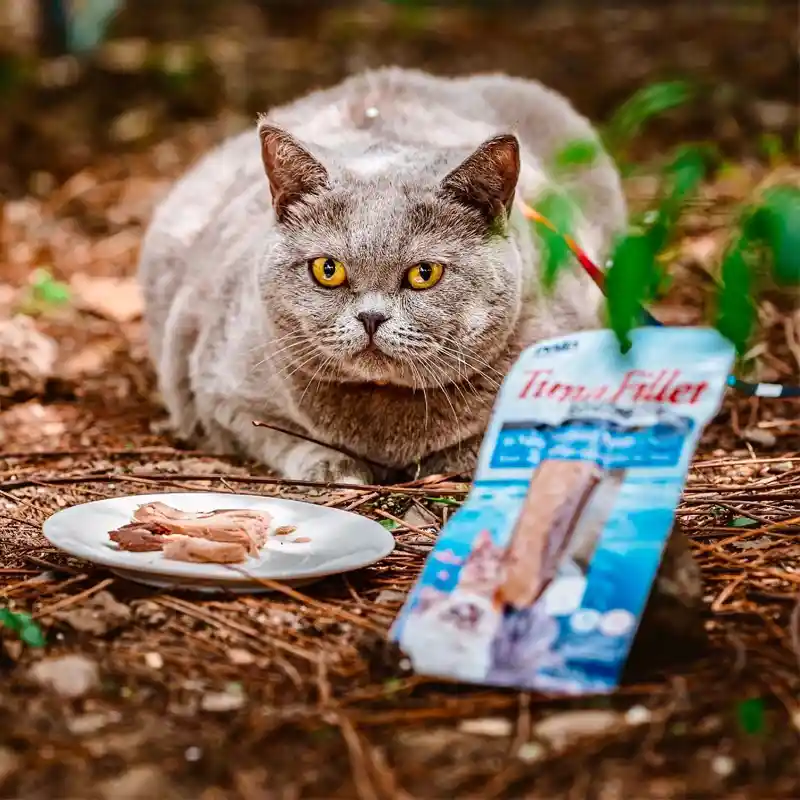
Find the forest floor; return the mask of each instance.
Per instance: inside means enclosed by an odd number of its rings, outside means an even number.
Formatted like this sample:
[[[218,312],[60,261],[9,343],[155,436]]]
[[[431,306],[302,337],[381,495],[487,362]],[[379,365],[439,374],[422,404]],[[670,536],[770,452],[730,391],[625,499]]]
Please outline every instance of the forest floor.
[[[60,187],[5,205],[0,240],[0,319],[22,305],[39,331],[57,342],[57,358],[37,386],[17,386],[0,410],[0,594],[14,609],[30,611],[48,636],[45,649],[26,647],[6,633],[0,641],[0,796],[28,800],[148,798],[207,800],[467,798],[800,798],[800,551],[793,539],[800,531],[800,420],[795,403],[731,397],[704,436],[678,513],[705,576],[707,647],[689,662],[634,676],[612,698],[557,700],[534,694],[444,684],[416,676],[385,642],[385,633],[420,569],[436,532],[463,495],[464,483],[345,490],[295,486],[273,480],[255,465],[181,449],[159,432],[163,418],[146,352],[133,273],[139,238],[154,202],[210,140],[206,130],[196,126],[142,154],[105,159]],[[377,519],[400,518],[393,555],[367,569],[285,593],[207,598],[141,587],[60,553],[43,539],[40,525],[50,514],[72,504],[133,493],[209,488],[286,497],[350,509]],[[769,171],[746,164],[705,189],[672,256],[677,280],[659,312],[665,321],[683,325],[696,320],[712,283],[707,270],[723,244],[732,204]],[[763,337],[756,347],[764,379],[795,382],[800,371],[800,318],[767,303],[762,308]],[[70,656],[56,664],[61,688],[47,684],[35,663]],[[631,196],[648,191],[645,179],[630,181]],[[71,286],[64,298],[58,280]]]

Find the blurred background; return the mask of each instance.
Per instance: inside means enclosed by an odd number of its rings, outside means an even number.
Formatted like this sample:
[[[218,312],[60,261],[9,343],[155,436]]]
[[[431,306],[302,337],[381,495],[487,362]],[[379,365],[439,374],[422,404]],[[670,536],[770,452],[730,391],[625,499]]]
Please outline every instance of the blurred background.
[[[99,152],[137,149],[163,137],[190,120],[214,120],[223,132],[246,124],[257,112],[365,68],[388,64],[412,66],[444,74],[489,70],[536,78],[566,94],[587,115],[599,122],[632,93],[648,83],[678,78],[693,80],[703,92],[703,99],[655,124],[639,147],[657,147],[688,138],[713,139],[730,154],[759,156],[779,138],[785,143],[797,136],[800,72],[798,68],[798,5],[792,0],[668,0],[601,2],[590,0],[454,0],[438,3],[401,0],[1,0],[0,15],[0,192],[28,192],[33,175],[40,189],[48,185],[47,174],[59,182],[92,162]]]
[[[103,422],[119,439],[122,423],[151,443],[149,419],[160,412],[140,323],[143,301],[134,275],[140,240],[155,205],[185,168],[224,136],[252,124],[257,113],[369,67],[394,64],[450,75],[493,70],[538,79],[563,93],[606,134],[617,127],[626,134],[611,150],[625,177],[625,188],[634,213],[652,208],[665,166],[683,146],[713,144],[719,152],[714,174],[700,175],[679,232],[661,258],[669,267],[671,289],[657,311],[666,324],[692,324],[712,314],[719,291],[720,264],[744,202],[774,182],[800,186],[798,122],[798,5],[796,0],[616,0],[465,0],[435,3],[409,0],[0,0],[0,320],[23,314],[0,339],[0,412],[5,395],[44,403],[30,441],[41,447],[43,432],[88,443],[94,436],[64,422],[65,416],[88,413],[87,399],[94,391],[105,416],[108,396],[131,402],[129,410]],[[768,290],[760,294],[758,326],[747,367],[759,380],[795,382],[800,370],[800,316],[798,294]],[[46,357],[33,383],[8,378],[11,343],[24,373],[37,335]],[[26,448],[18,405],[0,414],[0,441]],[[692,86],[693,100],[683,100],[682,84]]]

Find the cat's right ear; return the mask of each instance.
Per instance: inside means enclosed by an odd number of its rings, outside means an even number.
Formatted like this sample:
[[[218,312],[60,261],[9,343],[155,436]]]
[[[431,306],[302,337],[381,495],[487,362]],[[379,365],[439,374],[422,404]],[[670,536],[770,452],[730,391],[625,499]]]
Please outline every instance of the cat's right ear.
[[[328,188],[329,175],[323,165],[290,134],[282,129],[262,121],[258,127],[261,144],[262,160],[269,183],[274,209],[279,222],[284,220],[292,204],[302,199],[305,195],[317,193]]]

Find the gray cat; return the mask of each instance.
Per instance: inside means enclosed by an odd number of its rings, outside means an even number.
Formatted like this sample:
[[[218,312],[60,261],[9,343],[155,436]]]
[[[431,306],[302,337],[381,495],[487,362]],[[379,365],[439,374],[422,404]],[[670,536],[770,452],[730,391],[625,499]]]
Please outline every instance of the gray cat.
[[[369,483],[386,470],[418,468],[424,473],[470,471],[501,379],[522,348],[538,339],[598,325],[599,292],[577,269],[561,281],[555,297],[543,298],[537,276],[540,253],[514,198],[534,203],[553,183],[546,169],[557,150],[573,139],[598,141],[590,124],[562,97],[534,82],[494,74],[448,80],[409,70],[385,69],[357,76],[262,116],[256,131],[243,132],[213,151],[179,181],[156,213],[142,249],[140,275],[145,293],[150,346],[163,398],[177,435],[222,452],[242,451],[290,479]],[[625,226],[626,212],[619,176],[605,154],[580,174],[583,215],[573,230],[586,251],[602,264],[614,234]],[[258,419],[329,444],[330,448],[251,424]]]

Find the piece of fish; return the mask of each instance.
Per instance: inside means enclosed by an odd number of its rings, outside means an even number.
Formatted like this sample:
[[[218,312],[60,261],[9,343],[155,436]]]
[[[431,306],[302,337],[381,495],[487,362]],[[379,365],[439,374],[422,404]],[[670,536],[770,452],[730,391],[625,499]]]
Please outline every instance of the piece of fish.
[[[171,535],[179,535],[241,545],[250,555],[256,555],[258,551],[266,542],[272,518],[268,512],[243,509],[225,509],[208,512],[183,512],[159,502],[152,502],[140,506],[133,515],[134,521],[147,525],[156,524],[168,529]]]
[[[116,530],[109,532],[109,538],[117,544],[121,550],[132,552],[151,552],[161,550],[166,536],[170,532],[157,525],[147,525],[135,522],[123,526]]]
[[[215,563],[222,564],[237,563],[245,561],[247,556],[247,549],[240,543],[215,541],[208,539],[181,535],[180,534],[167,536],[163,548],[163,554],[166,559],[188,562],[201,563]]]

